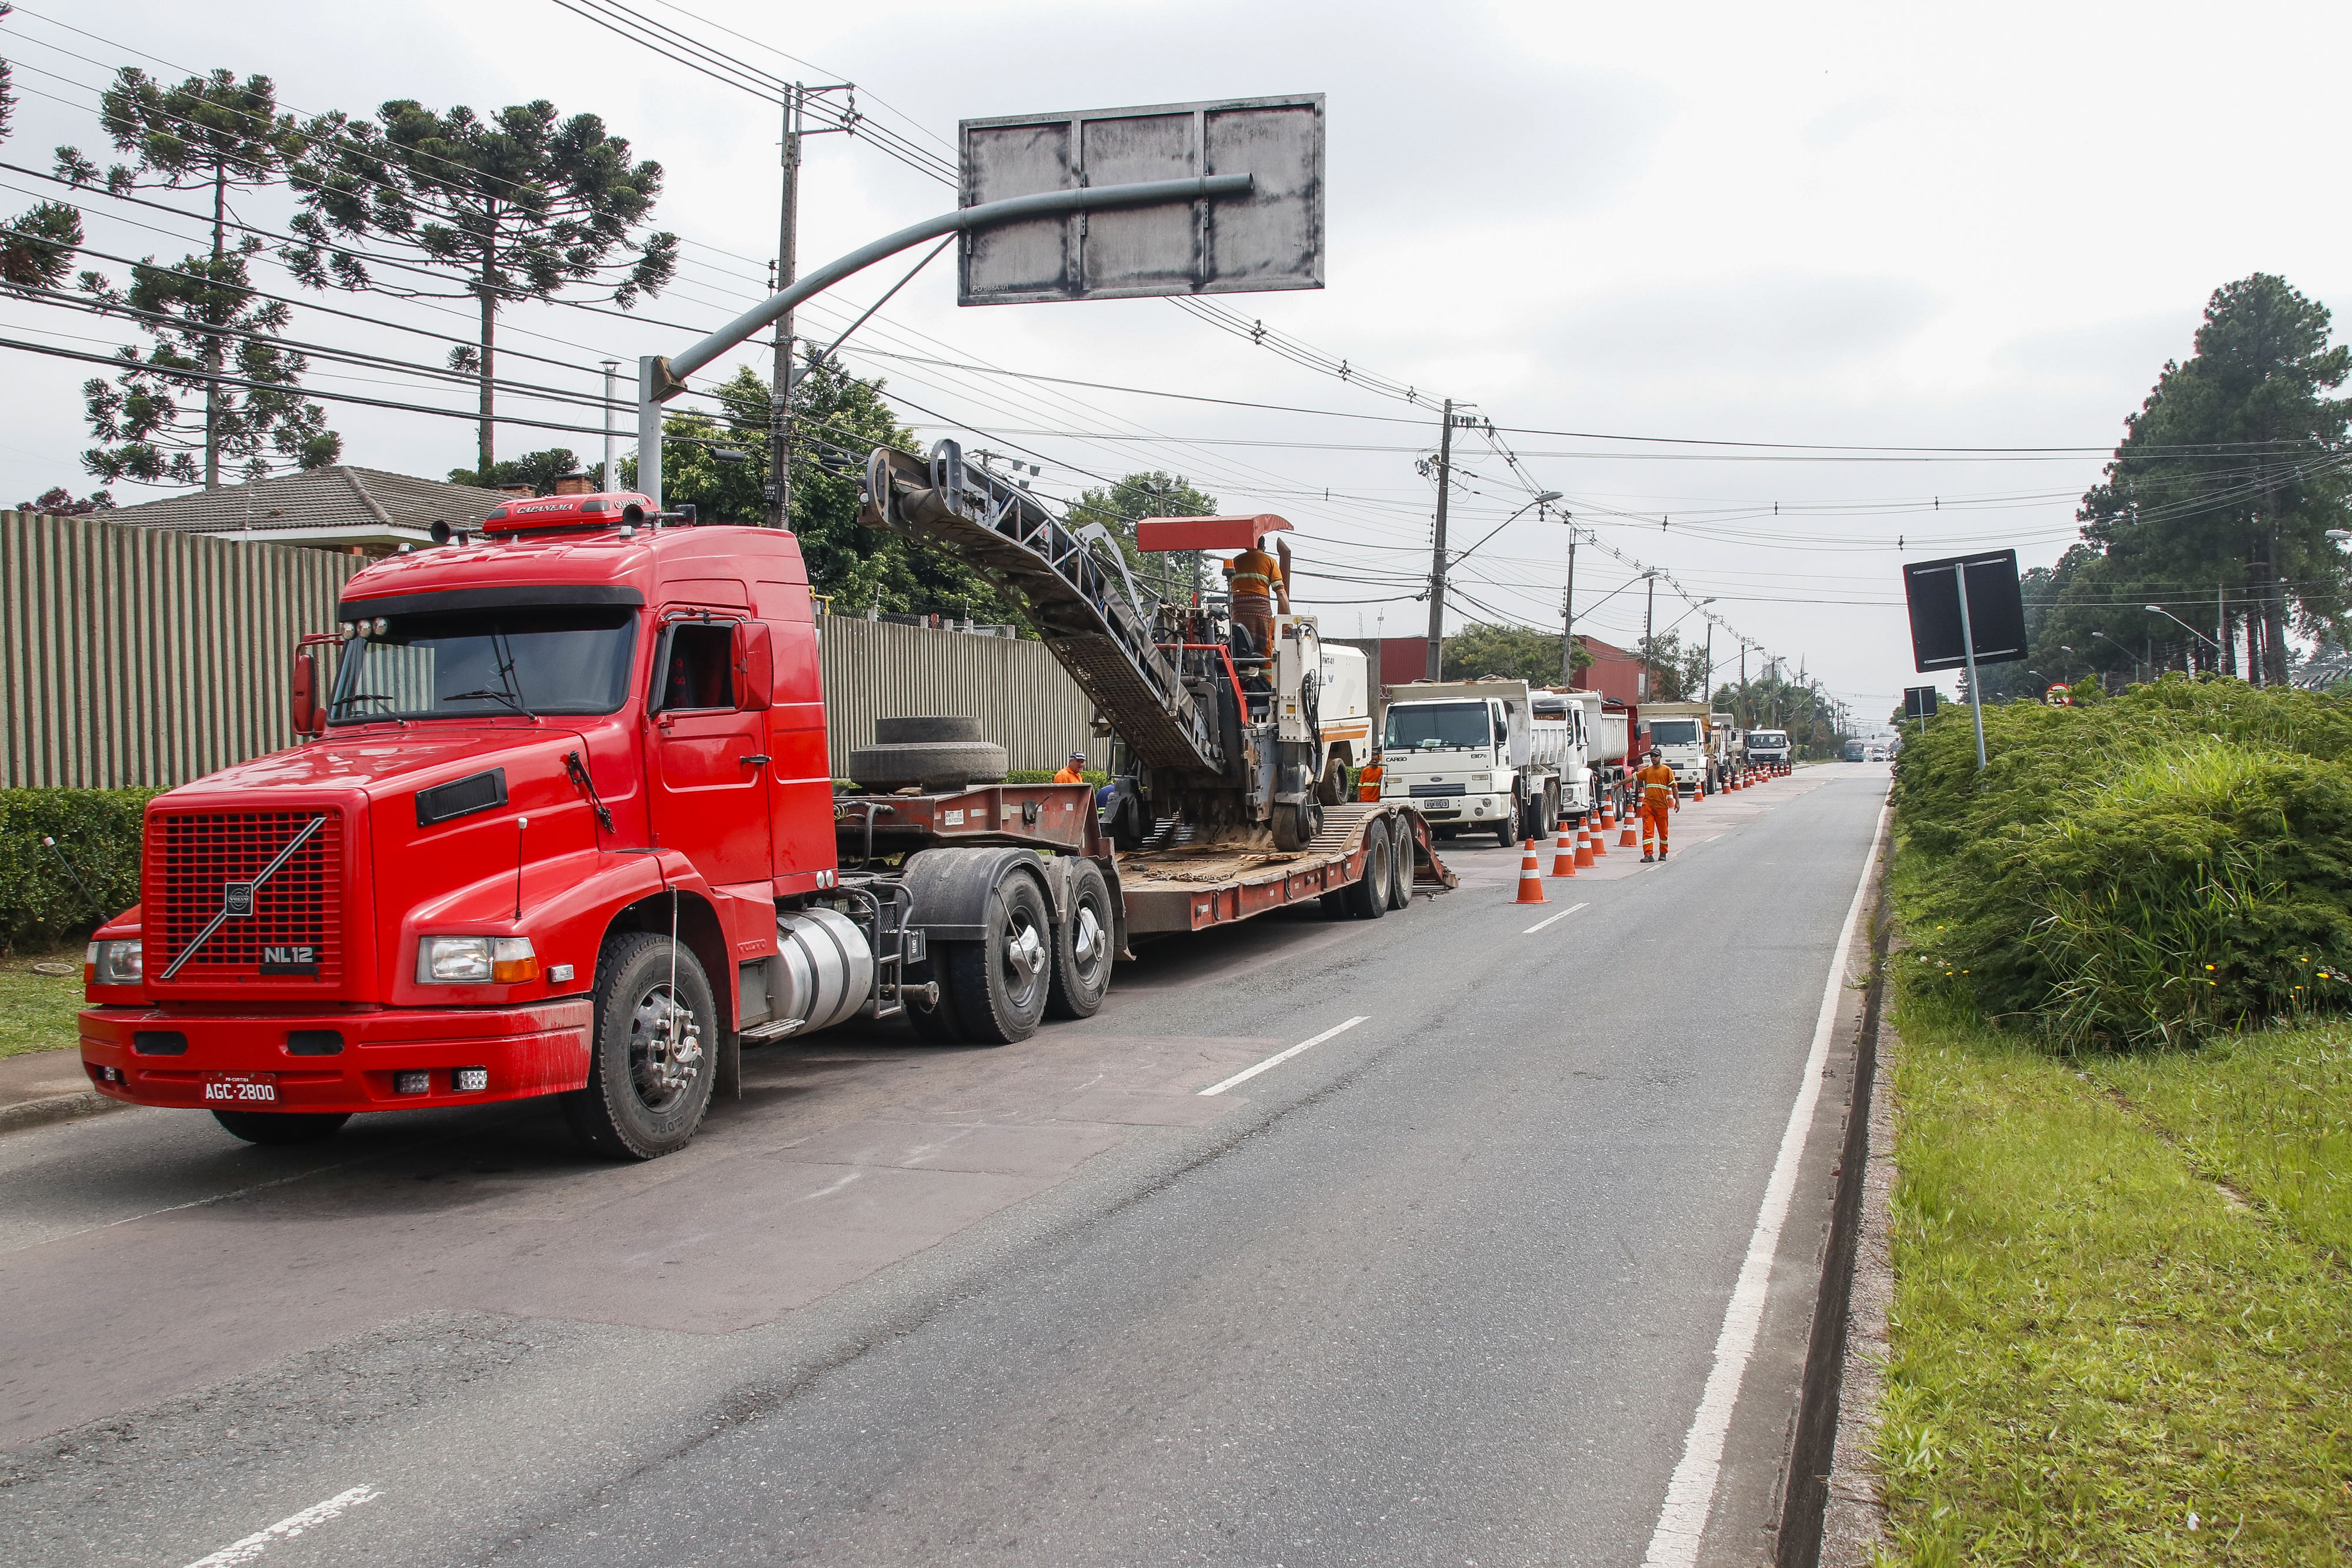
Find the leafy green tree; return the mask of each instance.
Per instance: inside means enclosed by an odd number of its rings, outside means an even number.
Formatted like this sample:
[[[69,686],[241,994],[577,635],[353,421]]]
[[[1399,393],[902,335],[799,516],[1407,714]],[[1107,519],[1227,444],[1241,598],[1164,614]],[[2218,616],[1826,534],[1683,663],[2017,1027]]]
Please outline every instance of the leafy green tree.
[[[1531,685],[1547,686],[1559,684],[1561,634],[1502,623],[1471,622],[1444,643],[1442,669],[1444,680],[1470,680],[1490,675],[1528,681]]]
[[[292,222],[298,239],[284,254],[296,275],[313,287],[370,289],[402,298],[472,298],[478,309],[478,343],[451,351],[450,364],[477,378],[479,413],[477,473],[496,471],[496,339],[499,312],[518,301],[552,299],[569,288],[585,285],[625,309],[666,286],[676,266],[676,235],[642,232],[662,186],[662,168],[652,161],[631,162],[631,146],[590,112],[562,120],[547,99],[509,107],[485,119],[463,105],[439,114],[411,99],[384,102],[373,123],[331,114],[304,127],[306,149],[289,174],[306,208]],[[428,275],[442,268],[463,280],[455,289],[436,287]]]
[[[2331,314],[2275,276],[2258,273],[2217,289],[2209,301],[2188,362],[2168,362],[2142,408],[2132,415],[2102,483],[2086,494],[2078,514],[2085,538],[2105,554],[2116,600],[2210,598],[2219,588],[2240,604],[2231,619],[2252,624],[2265,685],[2285,683],[2288,626],[2316,633],[2338,627],[2346,609],[2340,557],[2325,532],[2352,523],[2352,486],[2345,473],[2352,402],[2323,395],[2342,385],[2352,368],[2352,350],[2329,344]],[[2125,642],[2135,644],[2157,629],[2142,611]],[[2166,641],[2195,642],[2166,626]]]
[[[836,613],[950,614],[992,623],[1026,624],[1017,599],[948,552],[861,525],[856,517],[866,457],[876,445],[913,449],[916,441],[882,398],[882,382],[860,380],[830,362],[815,363],[813,357],[794,388],[791,517],[816,593],[829,598]],[[756,526],[765,520],[771,387],[748,368],[740,368],[718,392],[719,412],[668,414],[665,421],[664,498],[667,505],[695,504],[699,520]],[[634,455],[620,464],[624,486],[637,483]]]
[[[1648,700],[1655,702],[1700,701],[1706,686],[1708,654],[1704,643],[1684,643],[1679,633],[1667,632],[1652,639],[1637,640],[1636,652],[1650,671]]]
[[[261,247],[257,238],[230,241],[228,205],[233,194],[278,183],[304,140],[292,117],[277,110],[271,78],[219,69],[169,87],[136,68],[123,68],[100,99],[100,124],[116,148],[131,158],[107,170],[104,188],[119,195],[141,189],[205,190],[211,198],[210,249],[173,269],[156,268],[152,256],[137,269],[127,296],[87,272],[82,286],[102,303],[133,312],[156,341],[142,372],[126,372],[110,392],[97,381],[85,389],[93,429],[119,444],[92,465],[92,473],[189,482],[194,465],[173,460],[189,444],[177,433],[177,392],[202,394],[201,481],[208,489],[220,486],[225,460],[242,456],[248,477],[282,465],[318,466],[340,455],[340,439],[326,430],[323,412],[290,394],[305,367],[302,359],[262,341],[283,333],[291,315],[282,304],[256,301],[245,261]],[[97,181],[97,167],[76,149],[63,146],[57,153],[59,176],[79,186]],[[245,389],[225,384],[225,375],[264,383]]]
[[[448,474],[449,483],[492,488],[529,486],[536,497],[554,494],[556,481],[581,474],[580,459],[571,449],[558,447],[525,454],[519,458],[499,462],[487,477],[474,469],[451,469]]]
[[[1075,526],[1100,524],[1118,541],[1139,584],[1155,590],[1169,602],[1189,602],[1195,593],[1214,588],[1203,552],[1143,552],[1137,545],[1136,523],[1145,518],[1218,516],[1217,499],[1192,485],[1186,476],[1158,471],[1130,473],[1108,487],[1087,487],[1067,508],[1068,520]]]
[[[0,225],[0,287],[18,295],[36,295],[59,287],[70,273],[74,255],[84,240],[79,211],[68,204],[44,201]],[[9,63],[0,58],[0,142],[11,133],[16,100]],[[0,3],[0,18],[5,18],[14,6]]]

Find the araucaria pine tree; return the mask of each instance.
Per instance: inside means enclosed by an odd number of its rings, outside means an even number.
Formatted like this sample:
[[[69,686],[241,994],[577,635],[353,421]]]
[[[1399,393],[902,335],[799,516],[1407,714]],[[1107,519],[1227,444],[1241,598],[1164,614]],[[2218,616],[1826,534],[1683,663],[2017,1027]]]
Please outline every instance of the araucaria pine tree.
[[[261,246],[251,235],[231,239],[231,194],[279,182],[303,138],[291,117],[278,111],[271,79],[219,69],[170,87],[135,68],[124,68],[100,99],[100,123],[116,148],[131,157],[105,172],[104,186],[118,195],[140,189],[201,190],[211,199],[211,246],[173,267],[158,266],[152,256],[135,267],[127,292],[93,271],[82,274],[81,287],[109,310],[131,317],[152,340],[149,350],[121,350],[126,368],[110,382],[95,379],[85,385],[87,416],[102,444],[83,454],[84,467],[105,477],[218,486],[232,462],[250,479],[279,468],[324,466],[340,456],[341,438],[326,427],[324,412],[299,395],[305,359],[275,342],[291,320],[284,303],[261,299],[254,291],[247,261]],[[96,166],[73,148],[57,153],[59,176],[84,186],[100,179]],[[183,400],[201,405],[201,428],[194,428]]]
[[[300,241],[285,254],[297,274],[312,286],[365,288],[402,298],[473,298],[480,318],[477,346],[452,350],[450,364],[477,377],[478,392],[478,476],[496,472],[496,335],[499,312],[513,302],[551,299],[571,287],[591,287],[625,308],[667,284],[674,267],[677,237],[667,233],[640,234],[661,187],[662,170],[651,160],[631,163],[629,144],[588,112],[562,120],[554,105],[542,99],[481,117],[462,105],[439,113],[410,99],[383,104],[373,122],[330,117],[305,127],[310,147],[290,173],[307,208],[293,223]],[[436,283],[435,274],[454,275],[454,287]]]

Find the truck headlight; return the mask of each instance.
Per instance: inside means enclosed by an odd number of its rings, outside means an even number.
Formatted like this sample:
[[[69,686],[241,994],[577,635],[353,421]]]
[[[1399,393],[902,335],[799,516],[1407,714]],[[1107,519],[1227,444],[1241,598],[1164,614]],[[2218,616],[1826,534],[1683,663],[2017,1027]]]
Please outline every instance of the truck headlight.
[[[89,945],[86,955],[87,983],[114,986],[140,984],[143,977],[143,945],[142,939],[95,941]]]
[[[428,936],[420,940],[415,978],[422,984],[518,984],[537,978],[541,967],[529,937],[468,936]]]

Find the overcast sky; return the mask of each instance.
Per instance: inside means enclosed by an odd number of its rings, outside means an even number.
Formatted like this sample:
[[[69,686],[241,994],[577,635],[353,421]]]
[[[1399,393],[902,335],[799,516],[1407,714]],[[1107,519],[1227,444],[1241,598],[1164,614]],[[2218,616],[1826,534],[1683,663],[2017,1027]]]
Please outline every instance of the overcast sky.
[[[1734,675],[1738,634],[1808,668],[1872,719],[1912,683],[1900,561],[2011,545],[2030,566],[2061,552],[2097,455],[1816,454],[1615,439],[1968,448],[2109,448],[2168,357],[2183,356],[2212,288],[2263,269],[2341,310],[2352,298],[2341,183],[2341,76],[2352,13],[2344,5],[1782,5],[892,4],[814,5],[631,0],[637,9],[790,78],[856,81],[863,110],[946,155],[961,117],[1301,92],[1328,95],[1328,287],[1222,302],[1331,357],[1493,418],[1535,486],[1556,490],[1598,544],[1578,552],[1579,628],[1622,643],[1640,636],[1644,594],[1610,591],[1654,564],[1720,617],[1715,656]],[[1232,509],[1287,515],[1328,633],[1418,634],[1433,490],[1414,465],[1437,441],[1433,413],[1292,363],[1155,299],[958,310],[947,262],[917,278],[855,340],[854,368],[886,379],[920,435],[1034,452],[1053,496],[1140,467],[1181,472]],[[668,172],[657,220],[688,241],[677,285],[640,310],[674,329],[561,309],[517,310],[509,343],[563,362],[528,373],[588,390],[602,358],[671,351],[752,301],[775,244],[778,174],[773,107],[626,43],[549,0],[421,0],[398,6],[33,0],[0,28],[23,99],[5,161],[45,171],[59,141],[106,161],[95,96],[116,65],[268,73],[289,108],[363,112],[395,96],[485,110],[536,98],[597,113]],[[810,144],[800,250],[803,268],[954,204],[951,191],[862,142],[830,135]],[[11,503],[63,482],[84,491],[79,385],[91,367],[14,350],[1,397],[0,488]],[[1457,616],[1558,625],[1568,530],[1530,511],[1460,566]],[[472,461],[473,427],[458,420],[335,406],[349,463],[435,476]],[[1484,438],[1468,439],[1454,542],[1471,543],[1529,495]],[[136,256],[195,248],[198,225],[99,200],[87,204],[93,248]],[[10,300],[0,307],[11,338],[106,351],[113,325]],[[294,336],[427,361],[446,346],[299,309]],[[1330,412],[1278,414],[947,370],[919,359]],[[383,371],[318,370],[313,386],[459,409],[467,393]],[[835,329],[898,276],[881,267],[802,316],[803,331]],[[340,296],[322,302],[463,335],[463,316]],[[594,459],[598,438],[509,429],[502,454],[561,442]],[[594,424],[593,410],[515,401],[507,412]],[[239,209],[257,227],[282,226],[286,204],[258,197]],[[51,191],[4,173],[8,213]],[[1661,632],[1691,607],[1662,586]],[[811,62],[796,66],[710,23]]]

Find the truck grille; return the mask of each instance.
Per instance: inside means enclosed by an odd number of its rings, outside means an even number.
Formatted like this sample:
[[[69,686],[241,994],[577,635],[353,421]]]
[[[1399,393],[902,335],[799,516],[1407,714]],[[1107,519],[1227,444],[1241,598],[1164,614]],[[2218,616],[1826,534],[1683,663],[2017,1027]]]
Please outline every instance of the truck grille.
[[[1458,784],[1419,784],[1409,786],[1412,798],[1443,798],[1465,796],[1466,786]]]
[[[327,807],[264,812],[169,813],[153,816],[147,837],[143,921],[148,983],[152,985],[221,909],[228,884],[251,883],[315,817],[328,819],[252,895],[252,914],[226,919],[173,978],[178,985],[289,979],[309,988],[340,981],[342,949],[341,911],[343,836],[340,814]]]

